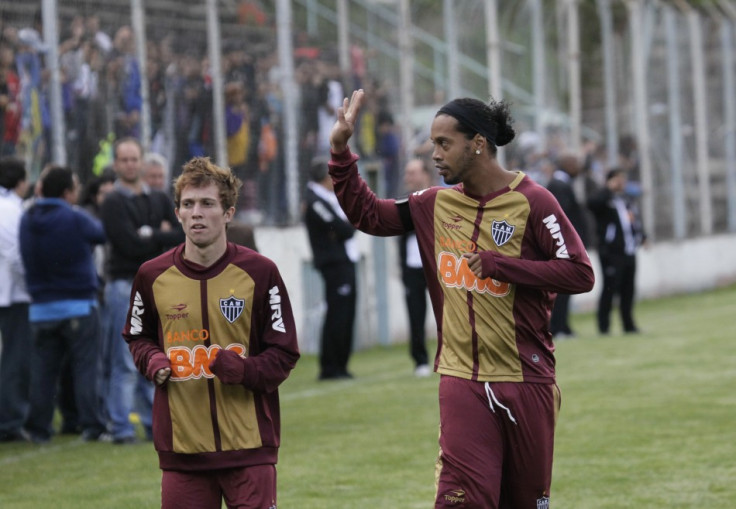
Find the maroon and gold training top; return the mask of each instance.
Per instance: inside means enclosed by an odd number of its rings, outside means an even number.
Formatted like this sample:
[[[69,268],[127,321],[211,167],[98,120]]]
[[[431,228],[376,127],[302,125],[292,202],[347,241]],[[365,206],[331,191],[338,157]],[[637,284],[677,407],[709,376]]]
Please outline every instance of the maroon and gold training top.
[[[127,322],[123,333],[139,371],[151,380],[158,369],[171,365],[171,377],[165,386],[156,388],[153,412],[154,443],[163,470],[205,470],[263,464],[275,464],[280,440],[280,419],[278,387],[288,376],[299,356],[295,325],[288,295],[276,265],[269,259],[247,248],[228,242],[226,253],[212,266],[206,268],[183,259],[184,244],[142,265],[133,283]],[[245,375],[243,385],[223,385],[208,368],[219,349],[231,349],[245,358]]]
[[[435,187],[409,195],[408,205],[411,221],[403,220],[397,200],[379,200],[358,174],[357,157],[348,150],[341,154],[332,154],[330,169],[338,198],[350,221],[359,229],[367,233],[383,236],[401,234],[414,224],[438,330],[438,346],[434,369],[439,373],[477,381],[535,382],[550,383],[555,381],[554,346],[548,328],[550,313],[557,291],[572,294],[591,291],[594,277],[590,260],[579,237],[554,197],[545,189],[520,172],[507,188],[483,197],[467,195],[461,185],[450,188]],[[477,278],[461,255],[472,252],[481,253],[484,279]]]

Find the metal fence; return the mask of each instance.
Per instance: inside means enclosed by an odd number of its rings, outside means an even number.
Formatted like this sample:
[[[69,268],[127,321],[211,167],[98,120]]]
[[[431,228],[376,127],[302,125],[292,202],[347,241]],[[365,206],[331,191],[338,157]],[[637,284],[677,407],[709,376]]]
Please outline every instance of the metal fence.
[[[27,157],[36,173],[45,161],[67,159],[85,179],[96,173],[101,142],[124,131],[126,64],[138,60],[142,122],[135,132],[148,148],[168,156],[173,172],[190,156],[204,154],[227,163],[227,121],[232,81],[242,81],[248,113],[248,156],[237,168],[248,183],[242,208],[253,211],[247,220],[269,224],[292,224],[299,221],[299,204],[309,161],[316,151],[309,97],[315,84],[337,69],[346,94],[357,81],[379,99],[378,104],[395,119],[395,128],[402,140],[402,162],[425,140],[430,118],[444,100],[461,95],[510,99],[520,137],[503,154],[506,164],[524,169],[524,153],[530,147],[553,155],[564,147],[587,157],[593,182],[610,166],[626,166],[638,183],[645,227],[656,241],[736,231],[736,146],[733,35],[736,7],[731,0],[529,0],[509,3],[495,0],[281,0],[270,2],[219,0],[170,2],[165,0],[43,0],[39,33],[49,43],[37,49],[46,72],[34,75],[25,56],[22,134],[15,149]],[[73,40],[75,16],[97,17],[114,47],[106,51],[91,43],[91,55],[81,54],[96,81],[95,95],[80,100],[72,84],[77,70]],[[3,37],[21,29],[32,28],[34,13],[24,1],[3,2]],[[279,144],[276,157],[264,162],[258,151],[263,125],[269,124]],[[365,135],[366,156],[382,157],[366,148],[379,136],[374,132]],[[126,24],[144,45],[119,33]],[[95,37],[87,28],[83,44]]]

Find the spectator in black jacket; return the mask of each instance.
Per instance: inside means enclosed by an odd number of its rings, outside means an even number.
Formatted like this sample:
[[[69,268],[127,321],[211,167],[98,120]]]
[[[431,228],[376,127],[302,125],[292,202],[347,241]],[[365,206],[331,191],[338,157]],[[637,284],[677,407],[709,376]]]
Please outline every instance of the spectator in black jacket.
[[[327,309],[323,323],[320,354],[320,380],[353,378],[346,368],[352,350],[354,322],[356,309],[356,265],[359,255],[354,235],[355,229],[348,221],[338,202],[334,192],[331,178],[328,174],[327,160],[320,158],[313,161],[311,167],[311,180],[307,185],[305,221],[313,254],[313,264],[320,272],[324,281]]]
[[[415,377],[429,377],[433,370],[429,365],[425,339],[425,326],[427,303],[427,285],[417,243],[416,232],[412,231],[400,235],[399,251],[401,264],[402,280],[405,291],[405,299],[409,316],[410,332],[410,353],[415,365]],[[432,176],[427,165],[423,159],[416,158],[409,160],[404,169],[404,185],[409,194],[429,188],[432,184]]]
[[[116,142],[114,149],[114,168],[117,178],[114,189],[106,196],[101,209],[101,216],[109,244],[108,255],[106,261],[105,312],[105,372],[109,374],[109,386],[107,390],[107,404],[114,444],[135,443],[136,437],[134,428],[129,419],[129,415],[135,405],[148,437],[151,437],[151,413],[153,397],[153,385],[138,373],[122,334],[129,303],[133,278],[142,263],[183,242],[184,235],[174,212],[174,203],[164,192],[150,189],[142,180],[143,154],[139,142],[133,138],[122,138]]]
[[[598,304],[597,317],[598,329],[601,334],[608,334],[610,325],[610,314],[614,297],[618,296],[623,329],[625,333],[639,333],[633,314],[633,308],[635,289],[636,263],[636,251],[646,238],[633,206],[626,198],[624,193],[627,180],[626,172],[618,167],[607,172],[606,185],[588,199],[588,206],[595,216],[598,251],[603,277],[603,288]]]
[[[555,171],[547,185],[548,190],[555,196],[563,211],[570,221],[583,242],[584,246],[588,244],[586,219],[583,208],[577,199],[573,185],[574,180],[579,174],[581,170],[581,161],[577,155],[570,153],[563,153],[558,157]],[[569,312],[570,294],[558,293],[550,318],[550,331],[553,337],[559,339],[576,335],[569,324]]]

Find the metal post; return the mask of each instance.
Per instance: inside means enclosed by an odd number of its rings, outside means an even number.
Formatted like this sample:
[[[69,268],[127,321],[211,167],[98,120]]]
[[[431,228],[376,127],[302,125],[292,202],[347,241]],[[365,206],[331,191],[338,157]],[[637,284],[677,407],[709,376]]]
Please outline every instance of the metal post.
[[[284,107],[284,134],[285,144],[284,151],[285,171],[289,218],[291,224],[296,224],[299,220],[300,215],[299,206],[299,172],[298,163],[299,159],[297,141],[298,137],[297,118],[297,89],[294,76],[294,69],[292,37],[292,13],[290,0],[278,0],[277,7],[277,29],[279,60],[282,76],[281,88],[283,93]]]
[[[339,61],[339,65],[343,78],[349,77],[351,68],[350,59],[350,52],[348,32],[349,30],[349,14],[347,0],[338,0],[336,8],[337,12],[338,45]]]
[[[50,98],[52,147],[48,147],[51,152],[53,162],[62,165],[66,165],[65,126],[62,101],[58,51],[59,41],[57,21],[57,0],[43,0],[42,6],[43,40],[48,49],[45,65],[50,72]]]
[[[501,51],[498,20],[498,11],[497,0],[488,0],[485,2],[486,48],[486,54],[488,65],[488,79],[489,93],[492,98],[496,100],[501,100],[503,95],[502,91],[501,74]]]
[[[146,41],[144,7],[143,9],[142,0],[131,0],[131,8],[132,26],[135,37],[136,53],[136,58],[138,63],[140,78],[140,92],[142,101],[141,105],[140,120],[140,141],[145,153],[149,150],[151,145],[151,119],[150,108],[149,87],[147,73],[147,62]]]
[[[728,230],[736,233],[736,101],[733,94],[736,94],[733,69],[734,61],[733,48],[733,24],[729,21],[724,21],[721,26],[722,64],[724,79],[723,89],[725,113],[724,139],[725,147],[726,177],[728,208]]]
[[[458,97],[460,93],[459,78],[458,53],[457,34],[453,0],[443,0],[443,11],[444,29],[446,48],[447,74],[448,78],[447,92],[446,97],[448,101]]]
[[[316,36],[318,32],[318,25],[316,11],[316,7],[318,2],[315,0],[307,0],[306,4],[307,16],[307,33],[311,36]],[[289,4],[289,8],[291,7]],[[278,8],[277,11],[278,14]]]
[[[580,44],[579,27],[578,4],[578,0],[567,0],[568,40],[568,62],[569,84],[570,139],[570,148],[575,153],[579,152],[581,145],[581,130],[582,108],[581,88],[580,65]],[[583,183],[582,179],[578,179],[581,190]]]
[[[603,54],[603,73],[605,104],[605,120],[606,130],[605,134],[607,161],[609,167],[615,167],[618,162],[618,147],[619,141],[616,112],[617,110],[614,65],[614,47],[613,26],[610,0],[597,0],[601,27],[601,39]]]
[[[642,189],[642,213],[644,227],[650,239],[654,239],[656,235],[655,226],[654,203],[654,195],[650,149],[650,139],[648,125],[647,104],[646,65],[644,55],[642,12],[642,0],[627,0],[627,5],[629,9],[629,23],[632,41],[631,50],[634,102],[635,130],[639,156],[640,173]]]
[[[208,52],[211,68],[213,103],[214,145],[217,164],[225,167],[228,163],[226,145],[223,87],[223,81],[221,65],[221,47],[220,43],[221,37],[216,0],[206,0],[206,12],[208,43]]]
[[[489,93],[492,98],[497,101],[501,100],[503,96],[502,88],[501,61],[501,50],[498,17],[498,9],[497,0],[485,0],[485,9],[486,41],[486,48],[488,67],[489,71],[488,78]],[[497,159],[502,166],[505,164],[505,154],[502,148],[498,148]]]
[[[400,9],[400,23],[401,27],[399,35],[400,67],[400,83],[401,111],[403,120],[401,124],[401,139],[404,150],[404,157],[401,163],[403,165],[411,156],[410,152],[411,148],[411,141],[413,137],[413,129],[412,122],[414,79],[413,73],[414,65],[414,58],[412,36],[412,26],[409,0],[401,0],[399,5]]]
[[[555,0],[555,18],[556,34],[559,42],[555,45],[555,51],[557,55],[557,62],[561,65],[566,59],[566,46],[562,42],[566,29],[566,4],[567,0]],[[567,74],[563,72],[555,72],[555,76],[557,84],[557,90],[562,91],[567,88]],[[555,107],[561,110],[564,107],[560,104],[560,94],[555,94],[554,99],[556,100]]]
[[[674,237],[682,240],[686,235],[686,204],[685,200],[682,162],[683,158],[682,124],[680,102],[680,91],[679,64],[677,45],[677,30],[675,12],[670,8],[665,8],[664,13],[664,19],[666,35],[667,55],[667,79],[669,122],[671,182],[672,188],[672,206]]]
[[[543,20],[543,10],[541,0],[529,0],[529,6],[531,13],[532,62],[533,70],[533,92],[535,109],[534,114],[534,129],[539,135],[543,135],[543,113],[545,106],[545,86],[546,82],[545,55],[545,36]]]
[[[706,116],[706,87],[704,59],[702,28],[699,15],[694,9],[687,13],[690,35],[690,53],[693,72],[693,78],[695,122],[696,160],[697,167],[700,213],[700,227],[703,234],[711,234],[713,228],[708,157],[708,128]]]

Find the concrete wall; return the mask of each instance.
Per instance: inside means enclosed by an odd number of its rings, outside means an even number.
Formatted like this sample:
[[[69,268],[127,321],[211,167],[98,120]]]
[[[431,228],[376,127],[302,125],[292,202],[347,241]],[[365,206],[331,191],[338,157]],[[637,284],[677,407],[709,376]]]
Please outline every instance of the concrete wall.
[[[736,282],[736,235],[731,234],[692,239],[685,242],[663,242],[640,250],[638,260],[637,285],[637,297],[641,299],[655,298],[675,294],[700,291]],[[358,297],[359,301],[356,322],[356,348],[363,348],[374,345],[404,342],[408,337],[408,323],[398,261],[398,242],[396,238],[376,238],[358,232],[358,241],[362,257],[359,267]],[[287,285],[299,333],[300,348],[306,353],[318,352],[320,326],[324,310],[321,280],[311,265],[311,254],[305,229],[301,226],[286,228],[256,228],[256,240],[259,251],[276,262]],[[595,288],[588,294],[574,296],[571,303],[574,311],[594,311],[600,290],[599,265],[596,252],[590,252],[597,278]],[[428,305],[427,331],[430,337],[434,337],[434,318]]]
[[[696,238],[680,242],[662,242],[640,249],[637,260],[637,299],[651,299],[670,295],[702,291],[736,282],[736,234]],[[596,273],[596,285],[591,293],[573,297],[574,310],[587,311],[595,309],[600,289],[600,267],[596,252],[590,253]]]

